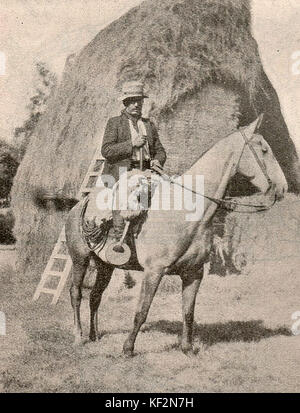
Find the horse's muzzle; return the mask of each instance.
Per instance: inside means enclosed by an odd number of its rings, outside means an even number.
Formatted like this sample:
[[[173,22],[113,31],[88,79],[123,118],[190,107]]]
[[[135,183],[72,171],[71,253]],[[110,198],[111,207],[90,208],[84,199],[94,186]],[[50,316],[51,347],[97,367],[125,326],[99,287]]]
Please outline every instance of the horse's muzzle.
[[[287,191],[287,185],[283,185],[279,187],[277,185],[274,189],[274,195],[276,199],[276,201],[281,201],[284,197]]]
[[[283,199],[285,195],[286,190],[285,186],[279,186],[273,183],[272,186],[271,184],[265,193],[265,195],[266,195],[270,197],[270,199],[274,199],[275,201],[279,201]]]

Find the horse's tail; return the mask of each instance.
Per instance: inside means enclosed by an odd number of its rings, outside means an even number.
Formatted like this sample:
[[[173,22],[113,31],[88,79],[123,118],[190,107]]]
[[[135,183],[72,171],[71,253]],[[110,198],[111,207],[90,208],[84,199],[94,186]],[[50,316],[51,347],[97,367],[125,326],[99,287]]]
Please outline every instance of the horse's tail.
[[[70,197],[64,194],[60,191],[49,191],[44,188],[35,188],[32,192],[32,198],[33,202],[37,207],[48,210],[54,207],[58,211],[62,211],[71,210],[79,201],[78,199]]]

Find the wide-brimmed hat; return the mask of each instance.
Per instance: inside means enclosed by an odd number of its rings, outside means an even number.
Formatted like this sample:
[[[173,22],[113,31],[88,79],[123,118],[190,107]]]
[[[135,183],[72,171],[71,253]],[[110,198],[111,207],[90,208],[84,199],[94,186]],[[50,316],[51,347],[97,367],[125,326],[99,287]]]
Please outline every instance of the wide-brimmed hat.
[[[142,98],[148,98],[148,96],[144,94],[144,87],[142,83],[137,81],[128,81],[123,84],[122,89],[121,95],[119,98],[120,101],[123,101],[129,98],[139,97]]]

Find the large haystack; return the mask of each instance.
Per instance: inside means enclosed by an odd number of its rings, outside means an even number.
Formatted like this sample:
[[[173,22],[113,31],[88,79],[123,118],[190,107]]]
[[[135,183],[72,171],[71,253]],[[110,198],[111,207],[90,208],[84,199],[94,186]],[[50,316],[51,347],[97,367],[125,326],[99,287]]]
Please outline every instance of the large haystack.
[[[24,271],[29,265],[37,275],[47,259],[65,219],[65,213],[41,211],[35,207],[32,201],[32,191],[40,187],[50,190],[63,190],[66,194],[75,195],[83,179],[94,151],[101,141],[106,121],[110,116],[118,114],[121,108],[116,99],[121,82],[128,79],[143,79],[154,103],[151,112],[160,129],[161,138],[169,154],[166,166],[172,173],[181,172],[192,164],[213,142],[236,128],[240,111],[242,124],[249,123],[261,110],[266,113],[262,129],[286,173],[292,190],[300,190],[300,177],[298,159],[281,114],[277,96],[263,70],[255,42],[250,33],[250,12],[248,0],[147,0],[102,31],[77,55],[70,57],[67,61],[62,82],[50,100],[47,112],[39,124],[29,146],[16,178],[13,190],[13,202],[16,220],[15,231],[21,267]]]

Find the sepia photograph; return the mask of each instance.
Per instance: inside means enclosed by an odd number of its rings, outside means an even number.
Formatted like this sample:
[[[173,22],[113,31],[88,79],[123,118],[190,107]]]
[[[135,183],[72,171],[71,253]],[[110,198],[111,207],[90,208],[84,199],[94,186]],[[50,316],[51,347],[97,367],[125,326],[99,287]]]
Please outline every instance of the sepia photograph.
[[[200,407],[197,395],[228,393],[300,393],[300,0],[0,0],[0,393],[93,393],[101,396],[105,408]]]

